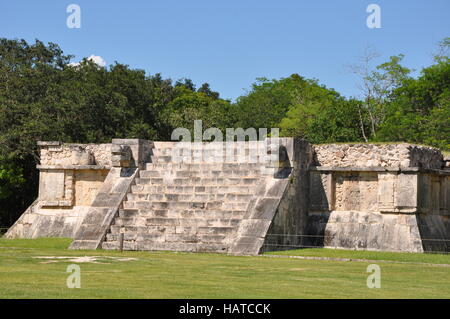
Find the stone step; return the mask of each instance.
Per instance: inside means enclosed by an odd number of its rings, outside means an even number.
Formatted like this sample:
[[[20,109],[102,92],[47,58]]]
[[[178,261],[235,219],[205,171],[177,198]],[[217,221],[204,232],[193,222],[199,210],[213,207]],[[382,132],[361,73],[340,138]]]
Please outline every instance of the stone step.
[[[181,194],[207,193],[218,194],[238,193],[245,194],[254,194],[259,190],[253,185],[230,185],[226,186],[222,185],[196,186],[191,185],[187,186],[165,185],[131,185],[131,193],[136,194],[160,194],[164,193]]]
[[[233,162],[237,157],[242,157],[250,159],[255,158],[255,159],[264,158],[268,158],[267,149],[243,149],[219,150],[221,149],[213,150],[194,150],[182,149],[184,150],[176,149],[166,149],[164,150],[154,150],[151,159],[156,159],[167,156],[173,158],[191,158],[191,160],[198,160],[202,159],[206,162],[211,162],[215,159],[231,159]]]
[[[165,152],[158,152],[150,156],[150,162],[155,163],[196,163],[200,162],[213,163],[236,163],[234,162],[251,163],[264,162],[268,161],[271,157],[262,151],[237,150],[226,153],[226,152],[193,152],[177,153],[173,151]]]
[[[128,241],[135,241],[158,242],[180,242],[203,243],[225,243],[230,239],[229,236],[224,235],[206,234],[164,234],[166,233],[158,234],[140,234],[124,233],[124,243]],[[106,241],[113,242],[119,240],[119,234],[110,234],[112,233],[106,235]]]
[[[131,250],[154,251],[174,251],[197,252],[217,252],[226,253],[228,249],[228,244],[204,243],[197,243],[163,242],[155,242],[151,240],[149,241],[124,241],[123,246],[124,250]],[[102,249],[112,249],[117,250],[119,247],[119,243],[116,241],[105,241],[102,245]]]
[[[125,234],[129,233],[138,235],[143,234],[206,234],[225,235],[233,233],[236,227],[232,226],[186,226],[176,225],[179,220],[164,218],[154,218],[152,219],[148,219],[146,226],[126,225],[111,225],[110,232],[112,234],[118,234],[122,232]]]
[[[178,163],[182,164],[187,163],[214,163],[237,164],[258,163],[263,165],[270,161],[267,157],[253,156],[244,156],[238,157],[240,156],[226,157],[215,157],[214,160],[212,159],[200,157],[196,158],[193,156],[176,157],[168,156],[151,156],[150,163]]]
[[[159,178],[135,178],[135,185],[153,185],[157,186],[162,185],[166,186],[171,185],[197,185],[201,186],[218,185],[230,186],[235,185],[254,185],[258,183],[259,179],[255,177],[251,177],[221,178],[213,178],[193,177]]]
[[[254,169],[262,169],[266,165],[262,163],[214,163],[203,162],[199,163],[146,163],[146,170],[150,171],[155,170],[167,171],[186,170],[203,170],[201,171],[215,170],[219,171],[226,170],[238,170],[247,169],[245,170]]]
[[[153,217],[182,218],[193,218],[216,219],[241,219],[248,213],[244,210],[231,210],[227,211],[223,210],[150,210],[128,209],[120,209],[119,212],[119,218],[141,217],[140,216],[151,218]]]
[[[159,147],[156,145],[152,150],[160,151],[176,149],[187,150],[194,150],[198,151],[205,150],[211,150],[234,149],[257,149],[266,148],[268,144],[264,143],[265,142],[260,143],[248,142],[227,142],[223,143],[192,143],[181,145],[183,144],[174,144],[170,145],[168,144],[164,146]]]
[[[120,232],[132,234],[136,235],[137,234],[159,234],[167,232],[168,233],[181,233],[187,230],[180,226],[179,227],[173,226],[125,226],[111,225],[110,230],[110,234],[119,234]]]
[[[127,201],[123,202],[123,208],[128,209],[150,209],[154,210],[165,209],[195,209],[216,210],[220,209],[227,210],[243,210],[247,209],[249,202],[235,202],[213,201],[204,201],[200,202],[188,201],[162,201]]]
[[[165,154],[169,155],[174,152],[178,152],[179,154],[183,153],[218,153],[222,152],[224,153],[228,151],[236,153],[245,151],[248,152],[256,152],[260,151],[261,152],[265,151],[268,147],[264,145],[259,146],[245,145],[241,145],[231,144],[232,146],[227,145],[223,146],[207,146],[199,147],[195,146],[187,147],[176,147],[154,148],[152,150],[153,154]]]
[[[178,149],[194,149],[198,150],[205,149],[213,149],[236,148],[260,148],[272,144],[265,140],[263,141],[250,141],[218,142],[154,142],[153,146],[153,150],[161,150],[177,148]]]
[[[121,218],[133,217],[139,215],[140,211],[137,209],[121,209],[120,208],[118,217]]]
[[[252,194],[232,193],[225,194],[203,193],[182,194],[176,193],[171,193],[165,192],[167,193],[145,194],[139,194],[131,193],[127,194],[127,201],[191,201],[195,202],[202,201],[215,201],[217,200],[228,201],[245,202],[250,200],[253,196]]]
[[[173,162],[172,160],[172,156],[159,156],[152,155],[150,156],[151,160],[151,163],[168,163]]]
[[[170,218],[161,216],[159,217],[150,217],[143,215],[132,217],[120,217],[115,219],[114,225],[119,226],[156,226],[160,225],[167,226],[199,227],[234,227],[240,224],[241,219],[217,219],[195,218]]]
[[[225,170],[188,170],[190,169],[182,170],[148,170],[140,171],[140,178],[165,178],[167,179],[172,178],[195,177],[216,178],[220,177],[224,178],[249,177],[259,177],[263,173],[262,169],[247,169],[243,169]]]

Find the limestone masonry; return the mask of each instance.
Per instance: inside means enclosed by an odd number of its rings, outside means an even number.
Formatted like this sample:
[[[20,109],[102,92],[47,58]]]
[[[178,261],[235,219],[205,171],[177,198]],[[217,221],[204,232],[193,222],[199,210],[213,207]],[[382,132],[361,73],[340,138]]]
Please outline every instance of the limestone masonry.
[[[113,139],[111,144],[63,144],[59,142],[39,142],[41,161],[37,167],[40,172],[39,196],[6,233],[6,238],[70,237],[74,239],[70,249],[98,249],[157,250],[220,252],[235,254],[256,254],[270,250],[281,250],[315,246],[339,248],[413,252],[436,251],[450,251],[450,172],[449,161],[438,149],[410,144],[334,144],[312,145],[303,140],[291,138],[273,138],[261,141],[222,143],[202,143],[158,142],[136,139]]]

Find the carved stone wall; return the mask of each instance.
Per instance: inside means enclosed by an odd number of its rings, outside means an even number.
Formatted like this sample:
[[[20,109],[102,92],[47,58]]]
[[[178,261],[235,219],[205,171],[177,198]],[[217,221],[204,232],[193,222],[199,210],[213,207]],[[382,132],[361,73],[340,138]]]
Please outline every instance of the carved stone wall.
[[[308,224],[308,234],[311,238],[310,245],[322,245],[327,247],[417,252],[426,251],[449,251],[450,244],[450,172],[442,170],[426,171],[411,168],[400,170],[374,168],[372,172],[362,168],[312,167],[310,175],[310,206]]]
[[[332,205],[333,210],[342,211],[354,210],[363,211],[373,211],[377,210],[377,198],[378,176],[375,172],[342,172],[344,173],[334,175],[334,183],[333,185],[335,194],[334,195],[334,205]]]
[[[75,190],[74,205],[77,206],[90,206],[94,200],[106,177],[109,171],[110,170],[75,170],[75,181],[74,186]]]
[[[414,145],[405,143],[397,144],[328,144],[314,145],[316,156],[316,166],[344,167],[417,167],[427,169],[442,169],[445,164],[441,153],[439,149],[425,146]]]
[[[42,206],[73,206],[74,186],[74,174],[73,170],[66,170],[60,169],[54,170],[42,169],[40,172],[39,197],[38,198]]]
[[[59,166],[82,165],[94,165],[110,167],[111,165],[111,144],[63,144],[59,142],[39,142],[38,144],[40,148],[40,162],[41,166]]]

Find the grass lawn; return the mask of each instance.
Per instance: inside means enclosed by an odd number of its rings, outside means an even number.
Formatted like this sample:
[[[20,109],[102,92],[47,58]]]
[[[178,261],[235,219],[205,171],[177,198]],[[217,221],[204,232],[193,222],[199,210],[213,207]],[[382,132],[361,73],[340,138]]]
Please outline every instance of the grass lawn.
[[[310,260],[261,256],[249,257],[214,254],[158,252],[81,251],[66,250],[71,239],[48,239],[21,240],[0,239],[0,298],[450,298],[450,267],[435,265],[445,263],[450,264],[449,255],[402,254],[316,249],[274,253],[294,255],[347,258],[359,258],[363,256],[375,260],[393,260],[417,262],[426,262],[430,264],[404,263],[379,263],[381,270],[381,289],[369,289],[366,285],[367,275],[366,268],[372,262],[348,261]],[[81,289],[69,289],[66,285],[67,275],[67,265],[77,263],[81,269]],[[91,256],[99,256],[97,262],[77,262],[60,259],[46,259],[34,257],[58,257],[70,256],[76,257]],[[134,260],[117,260],[108,257],[135,258]]]
[[[285,255],[294,256],[317,257],[339,258],[354,259],[363,259],[375,261],[377,260],[417,263],[448,264],[450,264],[450,254],[410,253],[384,252],[373,251],[353,250],[332,249],[316,248],[310,248],[306,249],[301,249],[281,251],[267,252],[264,254],[271,255]]]

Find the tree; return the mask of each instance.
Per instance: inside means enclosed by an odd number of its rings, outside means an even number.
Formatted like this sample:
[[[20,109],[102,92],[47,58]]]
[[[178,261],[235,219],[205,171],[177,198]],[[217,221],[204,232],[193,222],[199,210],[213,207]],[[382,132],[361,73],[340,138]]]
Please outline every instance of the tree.
[[[450,150],[450,64],[449,60],[442,57],[435,60],[436,63],[422,70],[420,76],[416,79],[409,79],[403,83],[403,86],[399,87],[393,92],[391,100],[386,105],[387,114],[385,120],[380,127],[378,139],[384,141],[405,141],[417,143],[422,143],[434,146],[439,147],[445,150]]]
[[[291,93],[295,90],[295,87],[301,85],[305,80],[296,74],[280,80],[269,80],[265,78],[259,78],[252,86],[252,90],[246,95],[239,97],[235,103],[234,108],[238,121],[236,125],[243,128],[270,128],[277,127],[278,124],[285,115],[292,101]]]
[[[185,92],[181,94],[168,104],[167,108],[163,112],[163,117],[167,119],[168,125],[174,129],[177,128],[188,128],[193,135],[194,120],[203,120],[203,129],[214,127],[221,129],[223,132],[228,127],[233,127],[235,119],[233,118],[233,114],[230,110],[231,106],[229,102],[221,99],[216,99],[201,92]]]
[[[253,86],[252,91],[245,96],[239,98],[234,106],[236,110],[238,121],[238,125],[243,127],[266,128],[280,127],[282,136],[294,136],[306,138],[315,143],[320,143],[336,141],[357,141],[362,139],[359,132],[358,115],[357,108],[361,104],[354,100],[348,101],[343,98],[335,91],[319,84],[317,80],[306,79],[294,73],[290,77],[277,80],[260,79]],[[367,125],[367,120],[362,124]]]
[[[214,99],[219,99],[219,93],[211,90],[210,85],[207,83],[203,83],[202,86],[196,91],[199,92],[203,93],[206,95]]]
[[[309,93],[309,97],[301,102],[291,105],[285,117],[280,123],[281,133],[284,136],[293,136],[302,137],[313,143],[352,142],[362,140],[359,124],[358,109],[360,106],[360,102],[355,100],[348,101],[341,97],[335,92],[322,87],[313,87],[312,90],[316,93]]]
[[[386,115],[385,105],[394,90],[402,85],[408,78],[410,70],[404,67],[400,64],[405,55],[400,54],[396,56],[391,56],[388,62],[376,66],[375,70],[372,70],[371,65],[372,61],[380,55],[377,52],[368,48],[362,57],[361,64],[350,66],[352,72],[361,77],[361,82],[358,86],[362,95],[362,102],[361,106],[358,110],[361,132],[366,142],[371,138],[376,140],[378,128],[384,120]],[[364,114],[366,112],[370,120],[370,134],[366,133],[363,122]]]

